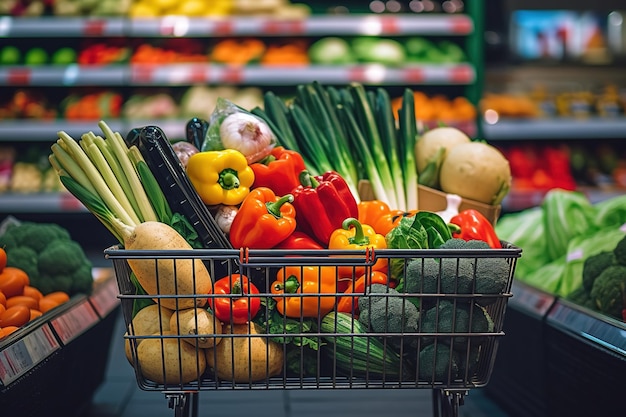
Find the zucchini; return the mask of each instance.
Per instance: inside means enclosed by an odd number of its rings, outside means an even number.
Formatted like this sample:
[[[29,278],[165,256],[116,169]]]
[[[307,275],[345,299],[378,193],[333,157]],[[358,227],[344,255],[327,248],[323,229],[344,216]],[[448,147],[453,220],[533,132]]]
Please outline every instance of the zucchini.
[[[320,330],[325,343],[322,347],[322,351],[332,359],[338,372],[349,376],[374,377],[379,377],[404,380],[408,379],[410,374],[399,354],[373,334],[368,334],[364,325],[347,313],[335,312],[333,311],[324,316],[321,322]]]

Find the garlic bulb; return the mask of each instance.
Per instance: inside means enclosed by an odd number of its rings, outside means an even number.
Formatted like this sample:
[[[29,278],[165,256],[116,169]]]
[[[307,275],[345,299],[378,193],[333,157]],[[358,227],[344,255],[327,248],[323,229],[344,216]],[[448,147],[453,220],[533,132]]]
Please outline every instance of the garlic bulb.
[[[245,155],[249,164],[259,161],[269,155],[275,143],[275,138],[269,126],[262,120],[251,114],[240,112],[236,112],[226,117],[220,124],[220,139],[224,148],[229,149],[235,149]]]

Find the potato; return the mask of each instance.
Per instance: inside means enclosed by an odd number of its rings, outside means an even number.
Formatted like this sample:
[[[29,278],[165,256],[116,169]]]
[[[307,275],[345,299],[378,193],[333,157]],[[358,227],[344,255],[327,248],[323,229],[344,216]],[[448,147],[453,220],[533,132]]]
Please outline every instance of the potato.
[[[128,259],[128,263],[144,290],[151,295],[178,295],[207,294],[211,288],[211,278],[205,264],[199,259],[156,259],[143,259]],[[164,223],[153,221],[149,221],[138,224],[129,238],[124,241],[124,248],[130,250],[183,250],[192,249],[188,242],[172,227]],[[200,307],[206,304],[206,297],[195,298],[173,297],[160,299],[162,305],[173,310],[189,308],[195,305]]]
[[[250,337],[223,337],[222,341],[213,348],[205,350],[206,354],[207,365],[213,369],[216,375],[220,379],[236,382],[249,382],[260,381],[281,374],[284,364],[283,346],[262,336],[253,336],[260,333],[260,327],[254,323],[244,324],[226,325],[223,330],[223,334],[250,334]]]
[[[199,379],[206,369],[206,361],[204,349],[198,349],[178,338],[150,338],[142,341],[137,348],[137,355],[139,367],[137,369],[143,377],[154,382],[164,384],[182,384]],[[163,335],[175,335],[170,331],[165,331]]]
[[[130,324],[125,335],[142,336],[149,335],[163,331],[170,330],[170,319],[174,311],[162,306],[159,308],[158,304],[153,304],[140,309],[132,320],[132,328]],[[131,343],[131,339],[125,339],[125,351],[127,359],[132,363]],[[146,339],[138,338],[136,340],[137,345]]]
[[[211,348],[222,340],[218,335],[222,333],[222,324],[209,312],[204,308],[191,308],[177,311],[171,316],[169,326],[171,331],[176,334],[183,335],[192,335],[195,337],[183,338],[184,341],[200,348]]]

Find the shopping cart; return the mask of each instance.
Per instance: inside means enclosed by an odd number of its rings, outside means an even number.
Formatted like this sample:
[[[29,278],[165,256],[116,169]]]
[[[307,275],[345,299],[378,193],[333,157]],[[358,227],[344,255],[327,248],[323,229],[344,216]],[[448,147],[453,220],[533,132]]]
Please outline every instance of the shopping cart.
[[[503,249],[441,249],[411,250],[381,249],[376,251],[211,249],[176,251],[133,251],[112,247],[105,250],[105,256],[112,260],[119,288],[123,316],[128,330],[124,337],[129,361],[134,368],[137,382],[142,390],[163,392],[176,416],[198,415],[198,392],[211,390],[368,389],[431,389],[435,416],[457,416],[468,390],[485,386],[490,379],[499,340],[503,335],[503,323],[517,259],[522,255],[518,248],[503,241]],[[154,278],[158,282],[166,268],[180,271],[183,261],[207,269],[214,283],[224,276],[245,286],[245,290],[219,294],[213,290],[204,293],[147,295],[139,290],[130,265],[138,261],[151,263],[155,267]],[[213,331],[203,332],[170,330],[183,328],[179,315],[164,307],[190,300],[212,307]],[[336,313],[346,288],[325,288],[322,279],[328,279],[328,269],[343,287],[352,285],[360,276],[371,277],[375,269],[387,276],[382,292],[372,293],[373,287],[355,288],[348,300],[356,300],[347,313]],[[246,301],[244,315],[254,316],[245,328],[256,331],[233,331],[226,320],[216,320],[218,302],[242,300]],[[156,333],[142,334],[133,318],[141,306],[156,303],[159,318]],[[355,318],[366,308],[372,321],[372,304],[381,302],[390,327],[401,323],[400,330],[372,329],[371,323]],[[486,265],[495,260],[499,267],[502,281],[499,292],[478,292],[485,287],[480,281]],[[295,277],[304,284],[305,272],[315,274],[317,281],[308,290],[276,291],[287,279]],[[413,307],[420,312],[414,327],[405,326],[401,317],[408,316]],[[153,354],[151,362],[141,356],[150,344]],[[425,272],[435,261],[439,267],[434,276]],[[199,317],[194,315],[191,324],[202,329]],[[320,314],[306,313],[313,303]],[[232,310],[228,313],[232,321],[239,312]],[[391,311],[391,303],[401,306],[401,310]],[[287,302],[296,305],[287,313]],[[218,344],[207,349],[202,343]],[[499,268],[490,266],[489,274]],[[250,279],[242,282],[242,275]]]

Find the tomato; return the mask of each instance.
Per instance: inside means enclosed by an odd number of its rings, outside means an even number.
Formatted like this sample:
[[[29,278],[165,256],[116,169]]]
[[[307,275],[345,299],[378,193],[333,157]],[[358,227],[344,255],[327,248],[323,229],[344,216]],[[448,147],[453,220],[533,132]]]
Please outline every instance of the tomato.
[[[0,339],[1,339],[9,335],[15,331],[19,329],[19,327],[17,326],[5,326],[7,327],[0,328]]]
[[[0,327],[13,326],[21,326],[28,322],[30,318],[30,310],[27,306],[21,305],[17,305],[6,309],[6,311],[0,315]]]
[[[0,272],[2,272],[6,266],[7,264],[7,254],[4,248],[0,248]]]
[[[6,306],[6,301],[7,299],[5,295],[1,290],[0,293],[0,305]]]
[[[28,296],[18,295],[8,298],[6,302],[6,307],[9,308],[18,305],[24,305],[30,309],[37,309],[39,305],[39,300]]]
[[[25,286],[29,284],[29,279],[26,273],[20,269],[12,267],[5,267],[0,276],[0,291],[8,298],[18,295],[21,295]]]
[[[6,310],[6,309],[5,305],[1,304],[0,305],[0,315],[4,313]]]
[[[34,299],[39,300],[43,297],[43,295],[40,290],[35,287],[28,285],[24,287],[22,295],[34,298]]]

